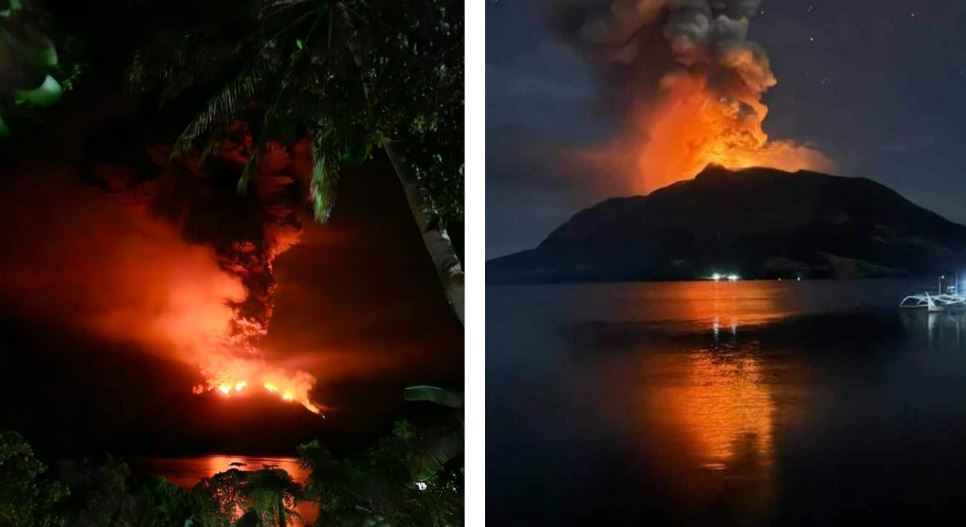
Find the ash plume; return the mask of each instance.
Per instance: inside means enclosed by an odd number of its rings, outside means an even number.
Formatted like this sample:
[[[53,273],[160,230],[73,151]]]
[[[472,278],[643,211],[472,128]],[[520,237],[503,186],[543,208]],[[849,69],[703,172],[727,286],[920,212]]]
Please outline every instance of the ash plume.
[[[259,339],[268,332],[277,288],[272,269],[275,258],[299,242],[302,226],[297,210],[304,197],[292,151],[274,146],[244,196],[239,196],[234,185],[244,160],[236,145],[228,141],[211,154],[203,170],[197,153],[170,165],[170,150],[160,146],[151,150],[155,168],[102,165],[93,169],[84,182],[70,168],[55,166],[23,170],[12,178],[9,191],[0,199],[0,219],[6,227],[0,240],[9,249],[0,259],[0,299],[35,316],[88,330],[118,341],[133,341],[143,348],[193,366],[205,379],[193,389],[197,393],[212,391],[231,397],[245,390],[263,390],[319,414],[322,408],[309,397],[317,379],[309,373],[279,367],[259,347]]]
[[[762,100],[764,93],[777,84],[766,49],[747,38],[751,19],[759,10],[761,0],[621,0],[601,1],[581,0],[558,5],[554,11],[554,22],[561,35],[595,66],[600,76],[602,101],[623,127],[621,137],[604,152],[587,152],[594,161],[627,167],[646,191],[695,175],[711,163],[737,169],[757,165],[793,170],[804,168],[832,171],[834,164],[819,151],[790,141],[772,141],[762,128],[769,110]]]

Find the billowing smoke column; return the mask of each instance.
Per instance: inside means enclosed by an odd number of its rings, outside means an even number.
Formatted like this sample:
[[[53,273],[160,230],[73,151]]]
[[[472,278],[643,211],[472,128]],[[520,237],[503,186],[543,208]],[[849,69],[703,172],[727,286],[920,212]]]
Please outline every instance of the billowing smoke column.
[[[294,207],[305,201],[290,151],[283,146],[270,144],[243,197],[235,193],[233,185],[250,155],[250,135],[243,127],[235,126],[232,134],[210,153],[204,171],[199,167],[200,159],[191,154],[170,167],[166,160],[170,152],[165,148],[155,149],[153,157],[162,170],[157,179],[113,186],[127,195],[144,199],[151,214],[163,218],[178,229],[188,242],[212,246],[220,268],[238,280],[246,293],[242,298],[225,298],[232,314],[227,329],[202,350],[193,350],[207,382],[194,388],[196,394],[214,390],[225,396],[237,395],[247,390],[260,389],[279,396],[284,400],[297,402],[314,413],[321,413],[321,407],[308,397],[317,380],[311,374],[301,371],[290,372],[271,365],[258,348],[257,341],[267,333],[274,308],[277,286],[271,269],[275,258],[299,242],[303,225]]]
[[[55,322],[91,330],[114,340],[134,342],[144,349],[170,357],[198,369],[206,380],[193,389],[232,397],[258,390],[320,414],[323,407],[309,398],[316,381],[310,373],[284,368],[258,348],[258,340],[268,332],[277,287],[271,270],[274,259],[299,241],[302,227],[295,208],[305,198],[290,151],[274,146],[244,196],[237,195],[234,184],[244,160],[236,143],[225,142],[221,151],[212,152],[202,171],[197,153],[171,165],[167,148],[156,148],[152,153],[156,168],[131,169],[120,166],[102,166],[92,171],[87,184],[69,170],[47,167],[16,175],[0,201],[0,243],[9,249],[0,256],[0,301]]]
[[[817,150],[788,141],[771,141],[762,126],[769,110],[761,99],[766,91],[777,84],[766,50],[748,39],[749,19],[758,11],[760,0],[613,0],[608,3],[575,1],[558,10],[558,21],[565,34],[601,71],[605,102],[623,121],[627,133],[605,153],[595,158],[633,168],[639,186],[646,192],[679,180],[691,178],[712,163],[733,169],[754,166],[767,166],[787,170],[808,169],[833,171],[833,163]]]

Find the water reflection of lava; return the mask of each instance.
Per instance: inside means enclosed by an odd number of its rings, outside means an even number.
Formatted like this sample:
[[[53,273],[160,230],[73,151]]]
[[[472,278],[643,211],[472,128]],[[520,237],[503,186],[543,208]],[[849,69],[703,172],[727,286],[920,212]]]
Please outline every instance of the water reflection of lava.
[[[686,348],[676,352],[643,354],[645,375],[660,377],[653,382],[645,382],[645,419],[649,437],[665,441],[667,470],[677,474],[676,479],[689,495],[712,499],[725,493],[739,494],[747,510],[766,512],[775,498],[775,435],[778,407],[769,365],[760,358],[760,342],[753,334],[741,335],[741,327],[757,326],[785,318],[791,313],[776,309],[772,284],[750,282],[731,284],[710,284],[697,282],[686,286],[682,292],[688,314],[702,326],[700,333],[711,337],[688,341]]]

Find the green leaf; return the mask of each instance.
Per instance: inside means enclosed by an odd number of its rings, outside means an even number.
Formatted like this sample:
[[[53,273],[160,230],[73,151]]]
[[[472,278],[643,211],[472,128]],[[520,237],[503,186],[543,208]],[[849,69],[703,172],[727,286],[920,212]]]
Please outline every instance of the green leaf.
[[[62,89],[59,83],[52,76],[48,74],[42,84],[37,88],[30,90],[22,90],[15,92],[14,96],[16,104],[26,104],[39,107],[48,107],[59,101],[62,95]]]
[[[245,165],[237,184],[236,190],[239,196],[244,196],[247,192],[252,173],[258,168],[261,150],[265,147],[261,141],[254,146],[252,153]]]
[[[47,41],[45,46],[36,53],[33,58],[33,61],[36,65],[48,68],[56,68],[59,61],[56,49],[52,42]]]
[[[329,159],[320,145],[324,140],[324,133],[317,132],[313,146],[313,159],[314,163],[310,190],[313,202],[316,221],[323,223],[327,221],[331,214],[335,197],[335,189],[337,181],[337,174],[336,169],[328,164]]]
[[[442,436],[432,439],[416,457],[416,469],[413,475],[416,482],[425,482],[431,479],[450,461],[460,455],[463,451],[463,443],[462,432],[453,432]]]
[[[404,391],[404,396],[405,400],[413,402],[421,401],[432,402],[436,404],[453,408],[461,408],[463,405],[463,395],[437,387],[422,385],[417,386],[407,387]]]
[[[179,154],[188,150],[195,139],[209,130],[218,122],[227,122],[236,116],[242,105],[255,96],[257,77],[244,73],[223,87],[221,91],[209,100],[206,107],[185,129],[179,136],[175,143],[174,154]]]

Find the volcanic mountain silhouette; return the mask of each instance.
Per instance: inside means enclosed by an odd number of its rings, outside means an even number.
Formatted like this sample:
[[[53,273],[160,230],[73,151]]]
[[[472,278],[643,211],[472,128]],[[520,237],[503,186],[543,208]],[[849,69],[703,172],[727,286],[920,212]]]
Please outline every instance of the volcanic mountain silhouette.
[[[693,179],[674,184],[642,196],[609,199],[578,213],[554,231],[534,249],[487,261],[487,278],[490,283],[617,281],[705,278],[716,272],[739,274],[747,278],[811,277],[834,278],[917,275],[955,270],[966,261],[966,228],[919,206],[885,186],[866,178],[836,176],[806,171],[791,173],[764,167],[736,171],[711,166]]]

